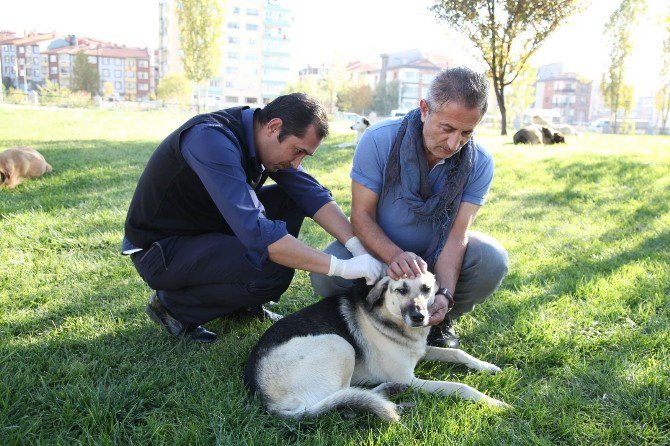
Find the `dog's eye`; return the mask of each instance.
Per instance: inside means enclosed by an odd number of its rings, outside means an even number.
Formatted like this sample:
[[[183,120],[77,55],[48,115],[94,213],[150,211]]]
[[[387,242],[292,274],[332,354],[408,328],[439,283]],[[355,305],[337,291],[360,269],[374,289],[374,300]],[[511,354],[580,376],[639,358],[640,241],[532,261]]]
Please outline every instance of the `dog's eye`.
[[[401,295],[406,295],[408,291],[406,287],[404,287],[396,289],[396,292]]]
[[[426,285],[422,285],[421,288],[421,292],[424,294],[426,294],[430,292],[431,288]]]

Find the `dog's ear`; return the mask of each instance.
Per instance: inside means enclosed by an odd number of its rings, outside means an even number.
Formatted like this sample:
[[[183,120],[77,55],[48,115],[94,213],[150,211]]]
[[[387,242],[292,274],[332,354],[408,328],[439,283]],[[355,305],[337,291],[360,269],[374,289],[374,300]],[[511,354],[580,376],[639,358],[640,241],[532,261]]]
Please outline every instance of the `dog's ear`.
[[[390,276],[386,276],[379,280],[368,294],[366,301],[367,307],[369,309],[371,309],[381,302],[384,294],[388,288],[388,285],[390,280]]]
[[[366,118],[364,117],[363,116],[362,121],[366,126],[370,126],[370,121]]]

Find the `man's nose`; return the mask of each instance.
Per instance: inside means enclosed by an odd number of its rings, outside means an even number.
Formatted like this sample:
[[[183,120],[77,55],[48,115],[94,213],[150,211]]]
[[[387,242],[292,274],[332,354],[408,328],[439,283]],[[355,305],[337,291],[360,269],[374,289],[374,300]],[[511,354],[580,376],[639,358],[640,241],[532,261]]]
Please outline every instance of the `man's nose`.
[[[448,139],[448,143],[449,149],[453,151],[454,150],[458,149],[459,146],[461,141],[460,134],[454,132],[454,134],[450,135]]]
[[[304,155],[299,155],[290,163],[291,165],[294,169],[298,169],[305,155],[303,154]]]

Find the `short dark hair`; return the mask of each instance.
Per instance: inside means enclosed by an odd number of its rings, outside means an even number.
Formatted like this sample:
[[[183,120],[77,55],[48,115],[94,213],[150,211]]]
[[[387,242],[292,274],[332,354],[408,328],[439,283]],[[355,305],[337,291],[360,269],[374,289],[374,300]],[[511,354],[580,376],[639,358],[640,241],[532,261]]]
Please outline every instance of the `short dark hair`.
[[[470,109],[475,108],[479,109],[482,117],[487,109],[487,105],[489,90],[489,84],[486,76],[482,73],[478,73],[466,67],[456,67],[439,72],[429,85],[428,92],[425,99],[430,110],[439,109],[448,102],[456,103]]]
[[[285,95],[279,96],[258,111],[257,116],[258,122],[262,125],[264,125],[274,118],[278,118],[282,120],[282,127],[278,137],[279,142],[283,141],[287,136],[292,135],[301,138],[305,135],[310,125],[314,125],[318,137],[323,140],[328,134],[328,124],[326,112],[320,103],[315,99],[303,93],[293,93]]]

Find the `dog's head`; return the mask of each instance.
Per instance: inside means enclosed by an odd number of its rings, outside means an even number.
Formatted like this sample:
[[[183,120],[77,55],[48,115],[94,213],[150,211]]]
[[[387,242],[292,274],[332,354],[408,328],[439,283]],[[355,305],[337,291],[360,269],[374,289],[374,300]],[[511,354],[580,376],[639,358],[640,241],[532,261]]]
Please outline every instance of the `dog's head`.
[[[564,143],[565,139],[563,134],[550,127],[542,126],[541,129],[545,142],[550,144],[555,143]]]
[[[367,118],[359,116],[356,121],[350,128],[353,130],[359,131],[363,131],[367,129],[370,125],[370,121]]]
[[[381,279],[368,294],[366,301],[369,309],[381,307],[396,320],[402,320],[405,325],[413,327],[427,326],[429,318],[428,308],[433,304],[437,287],[435,276],[431,273],[425,273],[413,279],[406,278],[394,280],[387,276]]]

